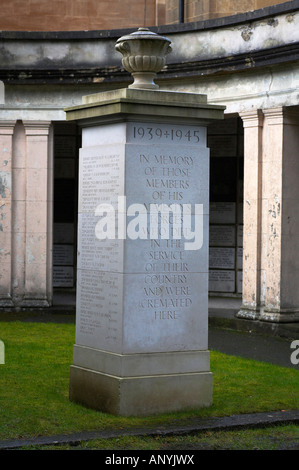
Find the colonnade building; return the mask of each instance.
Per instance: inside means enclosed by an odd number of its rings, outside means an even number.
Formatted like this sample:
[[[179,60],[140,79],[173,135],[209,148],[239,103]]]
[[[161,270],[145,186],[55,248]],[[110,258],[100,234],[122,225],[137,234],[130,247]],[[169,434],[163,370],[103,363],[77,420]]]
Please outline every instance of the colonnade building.
[[[240,300],[239,317],[272,322],[291,322],[299,320],[299,10],[299,0],[281,2],[252,0],[239,2],[203,0],[123,1],[98,2],[93,0],[22,2],[11,0],[4,8],[0,24],[0,228],[0,309],[50,308],[56,293],[76,290],[78,161],[81,135],[78,125],[66,121],[65,108],[80,104],[83,95],[127,87],[132,79],[122,66],[120,54],[113,47],[118,38],[143,26],[171,39],[173,50],[156,81],[161,90],[205,94],[209,103],[225,105],[225,119],[208,127],[208,145],[210,149],[210,183],[209,288],[210,298],[231,298]]]

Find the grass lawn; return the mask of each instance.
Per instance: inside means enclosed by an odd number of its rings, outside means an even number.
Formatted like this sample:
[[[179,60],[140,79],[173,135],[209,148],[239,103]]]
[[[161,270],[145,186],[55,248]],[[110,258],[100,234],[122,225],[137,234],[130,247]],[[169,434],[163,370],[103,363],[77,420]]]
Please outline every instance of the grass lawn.
[[[142,418],[122,418],[87,409],[69,401],[68,395],[69,381],[69,368],[72,363],[72,351],[75,340],[75,326],[71,324],[41,323],[25,323],[17,321],[0,322],[0,339],[5,343],[5,364],[0,366],[0,439],[7,439],[77,432],[87,430],[113,429],[185,423],[196,417],[227,416],[232,414],[294,409],[299,409],[299,371],[211,351],[211,367],[214,385],[213,406],[209,408]]]

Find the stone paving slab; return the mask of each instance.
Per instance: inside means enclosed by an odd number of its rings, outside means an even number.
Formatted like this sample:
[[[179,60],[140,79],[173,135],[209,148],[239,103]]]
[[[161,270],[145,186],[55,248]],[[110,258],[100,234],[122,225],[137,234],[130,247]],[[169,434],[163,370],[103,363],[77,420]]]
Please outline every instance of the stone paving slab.
[[[295,369],[299,371],[299,365],[296,352],[296,360],[294,361],[291,356],[294,351],[292,347],[293,340],[277,336],[273,336],[255,332],[244,331],[232,329],[228,329],[213,327],[209,327],[209,349],[233,356],[237,356],[284,367]],[[298,394],[299,392],[299,382],[298,384]]]
[[[155,428],[132,428],[117,430],[107,430],[80,432],[67,435],[63,435],[43,436],[25,439],[5,440],[0,441],[0,450],[10,450],[23,448],[25,447],[53,445],[77,445],[84,442],[96,439],[103,439],[116,438],[127,435],[130,436],[165,436],[184,435],[198,433],[208,431],[219,431],[266,427],[284,424],[299,424],[299,410],[288,410],[250,414],[234,415],[226,417],[200,418],[190,420],[190,425],[182,425],[162,426]]]
[[[233,329],[233,330],[266,335],[273,337],[278,337],[290,339],[299,339],[299,322],[293,323],[281,323],[267,322],[255,320],[239,319],[232,316],[225,312],[221,315],[217,312],[209,311],[209,326],[212,327]]]

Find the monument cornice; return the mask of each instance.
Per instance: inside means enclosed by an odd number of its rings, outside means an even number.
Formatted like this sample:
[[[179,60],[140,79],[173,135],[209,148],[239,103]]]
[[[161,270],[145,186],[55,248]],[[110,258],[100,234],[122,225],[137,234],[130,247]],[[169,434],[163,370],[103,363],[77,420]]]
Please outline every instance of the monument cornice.
[[[204,126],[209,116],[209,122],[215,119],[222,119],[225,106],[207,104],[207,99],[205,95],[189,93],[176,93],[164,91],[159,91],[122,88],[117,90],[99,93],[83,97],[82,101],[82,105],[75,106],[65,109],[66,115],[66,119],[70,121],[76,120],[78,124],[87,127],[98,123],[117,122],[125,120],[142,120],[150,122],[160,116],[163,121],[171,122],[178,119],[182,122],[192,123],[193,121],[200,122]]]

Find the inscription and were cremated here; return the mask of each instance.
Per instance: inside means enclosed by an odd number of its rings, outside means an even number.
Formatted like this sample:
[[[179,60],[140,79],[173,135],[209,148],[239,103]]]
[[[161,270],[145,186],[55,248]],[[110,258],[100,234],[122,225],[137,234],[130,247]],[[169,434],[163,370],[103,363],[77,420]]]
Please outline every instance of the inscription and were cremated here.
[[[124,321],[124,330],[123,345],[127,353],[140,352],[151,350],[158,352],[193,350],[200,350],[207,349],[207,331],[208,327],[207,318],[208,300],[206,295],[208,287],[208,273],[177,273],[169,273],[149,274],[142,276],[133,274],[128,276],[124,294],[126,313]],[[139,296],[138,300],[134,297],[131,291],[132,287]]]
[[[79,307],[77,332],[79,344],[115,351],[118,347],[118,332],[124,330],[122,347],[126,352],[163,351],[206,348],[207,308],[206,295],[208,280],[208,176],[209,172],[208,151],[205,147],[205,129],[195,126],[176,126],[169,124],[155,125],[128,123],[126,128],[127,143],[104,145],[97,144],[81,149],[79,207],[78,250],[78,292],[77,303]],[[100,240],[95,235],[97,225],[107,214],[95,211],[102,204],[110,204],[115,210],[115,236]],[[159,213],[159,221],[156,236],[151,238],[151,204],[177,205],[180,214]],[[183,235],[183,204],[189,204],[191,226],[186,240]],[[186,244],[195,241],[195,220],[201,221],[198,233],[200,249],[186,250]],[[142,225],[140,213],[134,211],[134,204],[142,204],[146,213],[146,224]],[[125,204],[119,213],[119,197],[125,197]],[[125,221],[125,226],[120,231],[120,221]],[[106,289],[100,286],[106,282]],[[166,218],[170,224],[164,225]],[[194,205],[201,205],[200,209]]]

